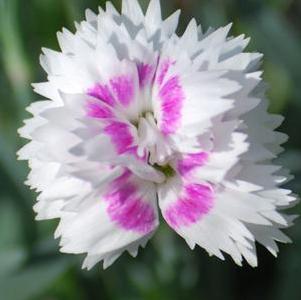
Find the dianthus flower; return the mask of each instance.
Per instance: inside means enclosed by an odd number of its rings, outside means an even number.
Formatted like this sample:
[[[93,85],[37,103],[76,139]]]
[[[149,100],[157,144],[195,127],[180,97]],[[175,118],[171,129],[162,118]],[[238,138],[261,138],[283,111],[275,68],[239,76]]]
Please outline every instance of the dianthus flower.
[[[287,243],[290,239],[280,230],[291,225],[294,218],[280,211],[297,201],[290,191],[279,187],[287,181],[287,175],[271,162],[282,150],[281,146],[287,136],[274,130],[282,123],[282,117],[268,113],[260,68],[261,54],[243,52],[249,41],[244,36],[228,37],[231,25],[204,32],[193,19],[182,36],[176,34],[179,11],[162,21],[159,0],[151,0],[145,15],[136,0],[123,0],[121,14],[108,1],[105,11],[100,9],[98,16],[88,9],[85,22],[78,23],[74,34],[65,29],[57,34],[61,52],[43,49],[41,64],[49,76],[47,82],[34,84],[35,91],[47,99],[32,104],[28,109],[33,115],[18,132],[31,141],[19,151],[19,158],[28,160],[31,170],[27,183],[39,193],[35,210],[39,220],[61,218],[55,236],[61,238],[61,251],[68,253],[87,253],[83,266],[89,269],[102,260],[107,268],[126,250],[135,257],[140,246],[144,246],[159,226],[159,211],[170,227],[186,240],[190,247],[201,246],[211,255],[224,259],[225,252],[240,266],[244,257],[251,266],[257,266],[256,240],[276,256],[278,249],[275,241]]]

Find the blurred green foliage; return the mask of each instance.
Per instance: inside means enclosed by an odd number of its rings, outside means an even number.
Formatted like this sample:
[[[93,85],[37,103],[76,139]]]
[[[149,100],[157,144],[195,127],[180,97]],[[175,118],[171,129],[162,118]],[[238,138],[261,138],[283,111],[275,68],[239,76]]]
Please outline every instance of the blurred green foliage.
[[[55,33],[63,27],[74,29],[73,21],[84,18],[84,9],[88,7],[96,11],[99,5],[105,5],[103,0],[0,0],[0,206],[0,300],[58,300],[105,299],[136,300],[196,299],[297,300],[301,299],[301,228],[298,224],[288,231],[295,243],[289,246],[283,246],[277,261],[259,247],[259,268],[237,267],[229,260],[223,263],[214,258],[210,258],[200,249],[190,251],[183,241],[163,225],[145,250],[134,260],[125,254],[110,269],[103,271],[99,266],[90,272],[80,270],[81,257],[58,254],[58,242],[53,240],[53,232],[57,221],[35,223],[32,208],[36,196],[23,185],[28,170],[25,164],[16,161],[15,152],[24,142],[17,137],[16,130],[22,123],[22,118],[29,117],[24,108],[38,96],[32,93],[30,83],[46,80],[38,62],[40,47],[58,48]],[[281,129],[292,137],[287,145],[287,151],[278,161],[293,170],[296,179],[288,185],[298,194],[301,189],[301,136],[299,132],[301,125],[301,0],[162,0],[164,12],[166,16],[176,8],[182,8],[181,31],[192,15],[205,27],[220,26],[234,21],[233,34],[245,33],[253,38],[248,49],[256,49],[265,54],[265,78],[270,86],[271,111],[284,114],[287,120]],[[119,7],[121,1],[112,1]],[[140,0],[144,6],[149,2]]]

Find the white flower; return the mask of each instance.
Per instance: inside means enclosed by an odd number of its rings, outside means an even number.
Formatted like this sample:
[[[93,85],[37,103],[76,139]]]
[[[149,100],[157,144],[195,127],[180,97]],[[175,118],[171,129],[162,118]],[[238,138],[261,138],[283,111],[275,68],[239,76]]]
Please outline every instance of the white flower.
[[[83,266],[89,269],[102,259],[105,267],[109,266],[126,250],[135,257],[139,247],[145,245],[159,225],[158,208],[169,226],[185,239],[190,247],[201,246],[211,255],[224,259],[225,252],[240,266],[244,257],[251,266],[257,266],[255,241],[262,243],[274,256],[279,251],[275,241],[287,243],[291,240],[279,230],[292,224],[294,217],[283,214],[282,210],[295,203],[296,199],[290,191],[278,187],[288,179],[279,166],[273,166],[272,161],[282,150],[280,146],[286,139],[285,135],[274,131],[282,121],[282,117],[268,114],[264,87],[259,69],[262,54],[243,52],[249,41],[242,35],[235,38],[227,37],[231,25],[205,32],[192,19],[182,37],[176,34],[179,12],[162,21],[159,0],[151,0],[145,16],[136,0],[124,0],[120,15],[108,1],[105,12],[101,8],[98,15],[87,10],[86,21],[76,24],[77,30],[75,35],[65,29],[57,35],[62,52],[43,49],[41,63],[48,75],[48,82],[34,84],[35,92],[49,99],[33,103],[28,109],[33,115],[19,132],[21,136],[31,140],[19,153],[19,158],[28,160],[31,170],[27,183],[39,193],[35,209],[38,220],[61,218],[55,236],[61,238],[61,251],[69,253],[88,253]]]

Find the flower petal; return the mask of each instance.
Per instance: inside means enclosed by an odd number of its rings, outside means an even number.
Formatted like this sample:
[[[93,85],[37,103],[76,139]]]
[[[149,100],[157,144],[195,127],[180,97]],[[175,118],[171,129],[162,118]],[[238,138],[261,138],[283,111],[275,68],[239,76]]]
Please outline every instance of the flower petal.
[[[136,0],[124,0],[122,3],[122,13],[130,20],[135,24],[138,25],[142,23],[144,19],[144,16],[142,10],[138,1]]]
[[[128,170],[124,170],[124,172],[105,187],[100,194],[95,193],[83,202],[74,213],[66,211],[62,217],[56,235],[61,237],[61,251],[69,253],[87,253],[88,256],[84,265],[89,268],[92,267],[92,261],[96,263],[97,261],[104,260],[105,268],[126,250],[133,252],[151,236],[158,225],[158,218],[156,204],[156,198],[154,185],[150,183],[144,184]]]
[[[243,256],[253,267],[257,265],[256,251],[254,241],[257,240],[270,250],[275,255],[278,248],[277,249],[273,240],[286,243],[290,241],[279,229],[288,225],[286,217],[276,211],[276,206],[272,199],[262,197],[258,195],[240,190],[235,187],[229,187],[223,188],[205,183],[201,184],[174,180],[159,189],[159,204],[164,218],[167,222],[177,233],[183,237],[192,248],[196,244],[202,247],[211,255],[224,259],[222,251],[230,255],[237,264],[241,265]]]

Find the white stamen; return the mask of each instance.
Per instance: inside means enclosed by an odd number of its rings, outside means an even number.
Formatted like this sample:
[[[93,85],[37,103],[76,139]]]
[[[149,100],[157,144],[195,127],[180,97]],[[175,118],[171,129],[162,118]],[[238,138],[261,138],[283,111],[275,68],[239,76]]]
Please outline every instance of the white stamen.
[[[171,154],[171,150],[169,146],[164,139],[164,138],[158,129],[152,113],[149,112],[145,114],[145,117],[140,117],[138,124],[138,134],[139,138],[138,155],[142,157],[146,149],[149,154],[149,163],[154,164],[156,163],[160,165],[164,165],[167,161],[168,156]]]

